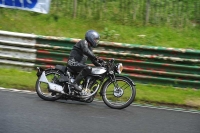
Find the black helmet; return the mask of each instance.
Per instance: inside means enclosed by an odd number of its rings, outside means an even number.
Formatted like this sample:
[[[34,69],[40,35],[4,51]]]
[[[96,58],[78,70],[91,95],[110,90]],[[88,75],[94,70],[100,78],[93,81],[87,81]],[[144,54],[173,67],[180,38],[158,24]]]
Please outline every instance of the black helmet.
[[[99,43],[100,35],[98,34],[99,33],[94,30],[88,30],[85,35],[85,38],[88,43],[91,43],[89,44],[93,47],[97,47],[98,43]]]

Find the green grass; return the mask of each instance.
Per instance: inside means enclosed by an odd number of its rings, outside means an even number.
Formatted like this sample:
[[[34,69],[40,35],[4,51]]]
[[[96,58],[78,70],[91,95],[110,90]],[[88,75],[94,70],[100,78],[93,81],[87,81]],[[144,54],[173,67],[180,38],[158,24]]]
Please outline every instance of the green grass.
[[[136,84],[136,103],[147,103],[156,104],[169,105],[193,108],[200,109],[200,90],[198,90],[190,88],[184,89],[180,88],[176,88],[169,86],[149,85],[145,85],[137,83]],[[29,90],[35,91],[35,83],[37,79],[36,73],[35,69],[34,71],[25,71],[14,69],[7,69],[1,68],[0,71],[0,85],[1,87],[18,89]]]
[[[168,26],[133,26],[117,24],[117,23],[109,21],[98,21],[94,20],[74,19],[70,19],[66,17],[61,17],[50,14],[47,15],[17,10],[0,9],[5,11],[3,11],[0,16],[0,30],[12,31],[16,32],[29,33],[38,35],[55,36],[74,38],[84,38],[85,32],[89,29],[94,29],[101,33],[102,37],[113,30],[116,31],[108,37],[101,38],[101,40],[119,42],[123,43],[136,44],[156,46],[172,47],[177,48],[200,49],[200,29],[197,25],[196,27],[191,26],[183,28],[175,28]],[[140,35],[145,35],[145,37],[141,37]],[[107,27],[107,31],[105,30]]]
[[[0,68],[0,85],[1,87],[12,88],[27,90],[34,90],[35,86],[36,78],[37,80],[36,73],[35,71],[25,71],[14,69],[6,69]]]
[[[189,88],[185,89],[181,88],[176,88],[168,86],[151,85],[147,85],[137,84],[137,94],[136,101],[142,102],[148,102],[148,101],[159,104],[163,103],[171,105],[178,105],[189,106],[193,106],[200,107],[200,91],[198,90],[193,89]]]

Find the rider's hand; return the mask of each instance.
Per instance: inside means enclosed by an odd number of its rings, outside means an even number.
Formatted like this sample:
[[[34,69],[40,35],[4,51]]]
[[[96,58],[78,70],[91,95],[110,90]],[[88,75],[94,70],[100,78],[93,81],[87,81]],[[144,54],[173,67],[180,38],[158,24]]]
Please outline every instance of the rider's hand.
[[[95,66],[104,66],[105,64],[104,60],[98,57],[96,57],[94,61],[95,62]]]
[[[100,58],[97,58],[98,62],[100,63],[104,62],[104,60]]]

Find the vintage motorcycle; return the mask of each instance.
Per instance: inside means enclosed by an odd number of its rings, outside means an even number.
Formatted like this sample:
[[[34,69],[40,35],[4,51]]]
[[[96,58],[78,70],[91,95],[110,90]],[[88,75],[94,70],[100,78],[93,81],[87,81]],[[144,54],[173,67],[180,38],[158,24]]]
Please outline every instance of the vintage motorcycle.
[[[118,109],[122,109],[127,107],[134,101],[136,93],[135,83],[128,77],[119,75],[123,71],[123,67],[122,63],[115,63],[115,59],[111,59],[106,62],[104,60],[101,64],[101,67],[92,67],[92,71],[90,75],[86,77],[81,81],[80,86],[83,90],[81,92],[77,92],[71,85],[78,74],[78,73],[69,68],[70,67],[60,65],[56,65],[55,68],[41,69],[43,68],[38,67],[37,75],[38,77],[36,84],[36,91],[39,97],[45,100],[50,101],[54,101],[59,99],[72,100],[80,101],[89,103],[93,101],[98,91],[105,104],[111,108]]]

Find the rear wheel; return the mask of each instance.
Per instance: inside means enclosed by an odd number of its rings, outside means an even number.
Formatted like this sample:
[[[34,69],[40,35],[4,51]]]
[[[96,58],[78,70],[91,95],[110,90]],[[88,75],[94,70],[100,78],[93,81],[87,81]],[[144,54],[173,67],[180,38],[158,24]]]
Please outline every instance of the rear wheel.
[[[36,91],[39,97],[45,100],[50,101],[54,101],[60,99],[62,96],[62,94],[57,92],[53,91],[50,90],[47,83],[41,82],[39,81],[39,77],[36,83]],[[53,69],[49,69],[51,70],[47,70],[46,69],[45,74],[49,82],[53,83],[58,84],[58,79],[59,79],[61,74],[62,74],[59,70]]]
[[[136,89],[131,80],[127,78],[123,77],[116,77],[116,85],[113,84],[115,83],[110,81],[112,80],[107,80],[103,87],[102,94],[102,98],[105,104],[110,107],[116,109],[122,109],[127,107],[134,101],[136,93]]]

